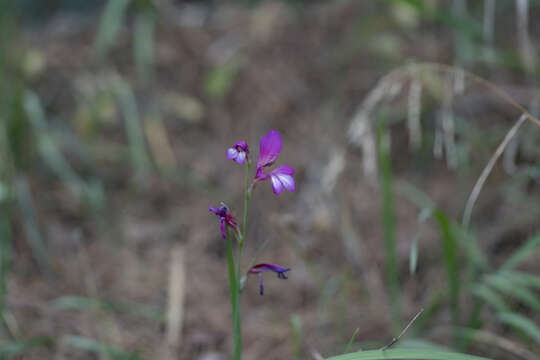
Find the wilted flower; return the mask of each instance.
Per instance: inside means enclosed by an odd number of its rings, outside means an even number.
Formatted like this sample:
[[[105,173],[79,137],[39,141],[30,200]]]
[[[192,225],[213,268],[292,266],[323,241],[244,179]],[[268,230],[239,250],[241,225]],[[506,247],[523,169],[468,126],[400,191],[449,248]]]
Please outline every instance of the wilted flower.
[[[282,142],[280,134],[274,130],[270,130],[260,141],[260,148],[255,179],[255,183],[270,178],[272,187],[275,194],[280,194],[284,188],[290,191],[295,191],[295,183],[293,178],[294,170],[290,165],[281,165],[266,175],[263,170],[263,169],[272,165],[278,157],[282,147]]]
[[[247,143],[245,141],[241,141],[236,143],[232,147],[227,150],[227,157],[232,160],[236,161],[238,164],[242,165],[246,159],[248,155],[249,152]]]
[[[220,220],[220,227],[222,235],[225,240],[226,237],[226,226],[230,226],[237,232],[239,232],[238,224],[235,218],[228,212],[228,208],[224,205],[223,205],[216,209],[214,206],[210,206],[209,210],[219,216]]]
[[[262,278],[262,273],[269,271],[273,271],[273,272],[277,273],[278,278],[283,279],[287,279],[285,273],[291,270],[290,268],[284,268],[276,264],[261,263],[253,266],[248,272],[248,274],[257,274],[259,278],[260,286],[260,295],[263,295],[264,291],[263,283]]]

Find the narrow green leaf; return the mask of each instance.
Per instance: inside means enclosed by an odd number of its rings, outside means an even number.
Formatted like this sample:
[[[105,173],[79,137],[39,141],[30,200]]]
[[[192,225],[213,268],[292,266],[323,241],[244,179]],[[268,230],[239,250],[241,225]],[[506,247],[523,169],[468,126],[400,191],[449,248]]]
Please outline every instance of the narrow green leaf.
[[[418,258],[418,240],[419,236],[415,235],[413,239],[410,251],[409,260],[409,270],[411,275],[415,273],[416,271],[417,264]]]
[[[123,25],[125,14],[128,7],[132,0],[109,0],[102,15],[95,44],[95,52],[98,57],[104,57],[114,43]]]
[[[359,328],[356,328],[353,333],[346,347],[344,352],[347,353],[348,353],[350,348],[354,342],[355,338],[359,331]]]
[[[540,298],[535,294],[525,287],[521,286],[516,283],[511,281],[506,277],[498,275],[491,275],[485,277],[485,283],[494,288],[507,295],[516,299],[535,310],[540,312]]]
[[[0,314],[3,314],[6,308],[5,301],[7,294],[7,279],[11,263],[12,250],[11,243],[11,225],[10,210],[9,206],[0,203],[1,214],[0,219]]]
[[[113,83],[114,92],[121,109],[124,119],[127,137],[128,137],[130,152],[132,163],[135,168],[139,173],[143,173],[147,172],[150,166],[150,159],[146,149],[143,127],[141,118],[140,118],[135,96],[129,84],[118,76],[114,76]]]
[[[16,195],[23,223],[24,231],[33,255],[42,271],[48,270],[49,261],[48,260],[48,254],[46,246],[46,242],[39,228],[33,198],[27,178],[21,175],[16,181],[15,185]]]
[[[143,83],[147,83],[152,74],[154,62],[154,31],[156,23],[156,16],[154,12],[149,9],[144,9],[136,16],[134,26],[134,54],[137,72],[139,78]]]
[[[96,341],[92,339],[73,335],[68,335],[70,336],[65,336],[62,340],[64,344],[78,349],[87,351],[95,353],[102,356],[106,356],[116,360],[138,360],[141,358],[135,353],[129,353],[115,347],[103,344]]]
[[[504,312],[509,310],[508,306],[506,305],[504,301],[499,295],[486,285],[482,284],[480,285],[476,285],[471,289],[472,294],[483,300],[486,303],[492,306],[496,310],[500,312]]]
[[[300,317],[296,314],[292,314],[290,318],[290,322],[292,334],[293,350],[296,359],[302,359],[302,326]]]
[[[509,312],[505,313],[497,314],[500,321],[522,331],[537,342],[540,345],[540,329],[537,324],[532,321],[524,316],[516,313],[510,313]]]
[[[452,311],[452,316],[454,325],[459,324],[459,302],[458,304],[460,290],[459,281],[459,271],[457,259],[457,243],[448,218],[443,211],[437,209],[434,213],[435,218],[439,226],[443,248],[443,255],[448,276],[449,289],[450,295],[450,304]]]
[[[501,271],[510,270],[517,266],[528,257],[533,254],[536,249],[540,247],[540,232],[539,232],[525,242],[521,247],[517,249],[507,261],[502,265],[500,269]]]
[[[392,182],[392,174],[390,152],[390,137],[385,121],[381,117],[377,123],[377,145],[379,172],[379,185],[381,190],[383,232],[384,236],[386,256],[386,273],[388,285],[389,295],[391,301],[392,315],[394,322],[394,327],[398,329],[401,317],[400,302],[400,293],[396,241],[395,211],[394,200],[394,196]]]
[[[12,341],[0,341],[0,359],[9,359],[13,357],[21,355],[36,348],[43,347],[51,347],[54,343],[53,339],[49,337],[39,337],[26,340]]]
[[[430,350],[392,349],[388,350],[378,350],[364,351],[331,357],[325,360],[369,360],[392,359],[398,360],[399,359],[422,360],[490,360],[488,358],[458,353]]]
[[[510,281],[518,284],[522,286],[540,290],[540,276],[538,276],[522,272],[514,271],[504,271],[500,272],[500,276],[502,276],[506,278]]]

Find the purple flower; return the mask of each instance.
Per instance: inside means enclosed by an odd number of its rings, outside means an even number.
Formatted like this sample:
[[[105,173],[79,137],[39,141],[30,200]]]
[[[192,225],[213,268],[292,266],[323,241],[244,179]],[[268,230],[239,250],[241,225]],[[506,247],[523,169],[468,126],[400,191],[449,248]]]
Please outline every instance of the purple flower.
[[[245,161],[247,157],[249,152],[247,143],[245,141],[241,141],[236,143],[232,147],[227,150],[227,158],[228,158],[235,161],[239,164],[242,165],[244,161]]]
[[[291,270],[290,268],[284,268],[276,264],[261,263],[253,266],[248,272],[248,274],[257,274],[259,278],[260,286],[260,295],[263,295],[264,291],[263,283],[262,278],[262,273],[269,271],[273,271],[273,272],[277,273],[278,278],[283,279],[287,279],[285,273]]]
[[[230,226],[237,232],[239,232],[238,224],[235,218],[228,212],[228,208],[224,205],[223,205],[217,209],[213,206],[210,206],[209,210],[219,216],[220,220],[220,227],[222,235],[225,240],[226,237],[226,226]]]
[[[290,165],[281,165],[266,175],[263,170],[273,164],[277,158],[282,148],[282,142],[280,134],[274,130],[270,130],[260,141],[260,148],[255,179],[255,183],[263,180],[270,179],[273,190],[275,194],[280,194],[284,188],[289,191],[295,191],[295,183],[293,178],[294,170]]]

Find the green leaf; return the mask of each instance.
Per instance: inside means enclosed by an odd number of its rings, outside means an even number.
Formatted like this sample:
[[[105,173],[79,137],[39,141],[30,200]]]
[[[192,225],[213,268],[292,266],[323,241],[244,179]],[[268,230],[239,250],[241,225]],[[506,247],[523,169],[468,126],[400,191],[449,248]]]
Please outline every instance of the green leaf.
[[[497,275],[491,275],[485,277],[485,283],[494,288],[507,295],[516,299],[535,310],[540,312],[540,298],[535,294],[525,287],[519,285],[508,278],[503,276]]]
[[[114,44],[122,26],[123,26],[125,14],[129,5],[132,0],[109,0],[102,15],[95,44],[95,51],[98,57],[103,57]]]
[[[439,226],[443,248],[443,254],[446,268],[448,275],[448,280],[450,296],[450,304],[452,311],[453,323],[458,325],[459,319],[459,305],[458,303],[460,290],[459,279],[459,269],[457,261],[457,243],[449,220],[442,210],[437,209],[434,213],[434,216]]]
[[[537,276],[522,272],[514,271],[504,271],[499,274],[506,278],[510,281],[518,284],[522,286],[536,289],[540,289],[540,276]]]
[[[116,98],[120,106],[124,119],[126,132],[129,144],[131,159],[133,165],[139,174],[147,172],[150,166],[150,159],[146,149],[142,120],[140,117],[135,96],[132,89],[128,83],[123,80],[120,76],[115,76],[113,80],[113,87]]]
[[[91,352],[117,360],[139,360],[140,358],[137,354],[133,353],[128,353],[122,350],[112,346],[102,344],[92,339],[74,335],[70,335],[63,338],[63,342],[67,345],[75,348]]]
[[[513,327],[522,331],[537,342],[540,345],[540,329],[534,322],[522,315],[515,313],[508,313],[502,313],[498,315],[499,320]]]
[[[392,317],[394,321],[394,325],[397,329],[401,317],[400,302],[400,292],[397,256],[396,237],[396,223],[394,194],[392,180],[391,155],[390,135],[383,116],[377,120],[377,145],[379,172],[379,185],[381,193],[383,232],[386,255],[386,276],[388,284],[388,288],[391,304]]]
[[[154,12],[148,9],[143,10],[136,16],[134,26],[134,54],[138,77],[144,84],[148,81],[152,73],[154,62],[154,33],[156,22],[156,16]]]
[[[482,285],[476,285],[471,289],[472,294],[478,297],[501,313],[509,310],[508,306],[506,305],[504,301],[499,295],[486,285],[480,284]]]
[[[399,349],[391,349],[389,350],[377,350],[365,351],[341,355],[328,358],[325,360],[368,360],[391,359],[430,360],[490,360],[488,358],[465,354],[431,350],[421,350]]]
[[[517,266],[528,257],[533,254],[540,245],[540,232],[535,234],[532,238],[528,239],[521,247],[517,249],[507,261],[501,266],[500,270],[504,271],[505,270],[510,270]]]
[[[419,236],[417,234],[413,239],[410,251],[409,262],[409,270],[411,275],[415,273],[416,272],[418,257],[418,240]]]
[[[33,339],[14,341],[10,341],[0,342],[0,359],[8,359],[20,355],[24,353],[32,350],[39,347],[49,347],[53,345],[53,340],[49,337],[38,337]]]
[[[345,353],[347,353],[354,342],[355,338],[359,331],[359,328],[356,328],[353,333],[345,349]]]

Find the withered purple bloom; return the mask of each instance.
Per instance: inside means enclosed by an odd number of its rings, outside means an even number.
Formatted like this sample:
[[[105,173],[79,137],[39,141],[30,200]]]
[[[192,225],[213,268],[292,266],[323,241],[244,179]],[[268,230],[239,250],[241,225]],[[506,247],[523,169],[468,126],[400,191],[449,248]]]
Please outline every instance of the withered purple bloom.
[[[276,264],[261,263],[253,266],[248,272],[248,274],[257,274],[259,278],[260,295],[264,295],[264,290],[262,278],[262,273],[269,271],[273,271],[273,272],[277,273],[278,278],[283,279],[287,279],[285,273],[291,270],[290,268],[284,268]]]
[[[227,150],[227,158],[228,158],[235,161],[239,164],[242,165],[246,159],[249,153],[248,145],[245,141],[241,141],[236,143],[232,147]]]
[[[237,232],[239,232],[238,224],[235,218],[229,213],[228,208],[224,205],[223,205],[216,209],[214,206],[210,206],[209,210],[217,215],[220,219],[220,228],[222,235],[225,240],[226,237],[226,226],[230,226]]]
[[[295,183],[293,178],[294,170],[290,165],[281,165],[269,173],[268,174],[264,173],[263,169],[272,165],[278,157],[282,147],[282,142],[280,134],[274,130],[270,130],[260,141],[260,148],[255,179],[255,183],[268,179],[270,179],[273,190],[275,194],[280,194],[284,188],[289,191],[295,191]]]

